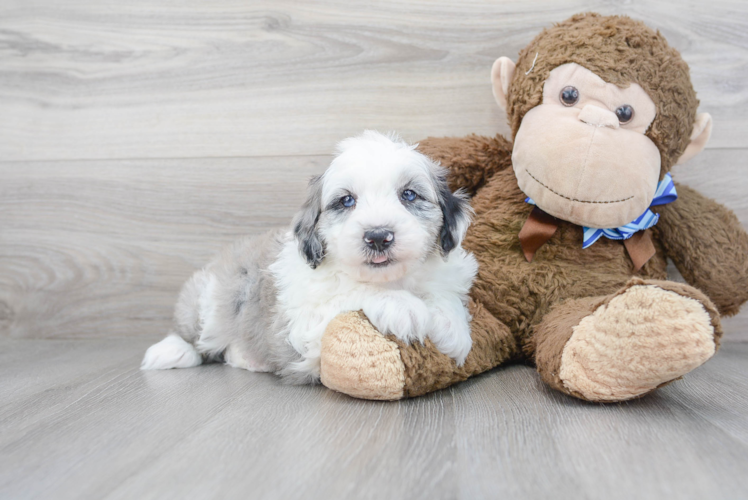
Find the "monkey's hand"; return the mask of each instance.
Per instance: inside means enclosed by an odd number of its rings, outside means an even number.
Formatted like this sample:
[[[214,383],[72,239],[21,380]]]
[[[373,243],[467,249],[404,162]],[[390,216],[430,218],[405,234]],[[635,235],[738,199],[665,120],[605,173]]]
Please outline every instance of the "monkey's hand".
[[[382,335],[362,312],[348,312],[339,315],[330,322],[322,339],[321,354],[321,381],[327,387],[358,398],[382,400],[390,400],[416,396],[447,387],[452,384],[483,372],[520,355],[521,345],[508,328],[494,317],[481,305],[471,302],[469,306],[472,334],[472,348],[461,366],[437,348],[428,336],[423,343],[418,342],[406,343],[391,335]]]
[[[436,138],[430,137],[421,141],[418,147],[419,151],[437,161],[443,166],[449,170],[448,180],[450,189],[455,190],[462,188],[471,196],[497,172],[511,167],[512,143],[499,134],[492,138],[473,134],[468,136],[459,138]]]
[[[720,204],[683,185],[677,185],[678,200],[670,204],[653,208],[662,215],[653,230],[662,243],[666,252],[687,282],[705,292],[718,308],[720,314],[729,316],[737,313],[740,306],[748,300],[748,235],[733,212]]]

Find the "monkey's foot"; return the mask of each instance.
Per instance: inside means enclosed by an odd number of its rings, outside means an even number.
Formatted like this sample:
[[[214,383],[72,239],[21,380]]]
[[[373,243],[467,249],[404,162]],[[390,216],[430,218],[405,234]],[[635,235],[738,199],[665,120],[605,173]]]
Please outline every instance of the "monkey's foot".
[[[573,328],[573,332],[563,349],[558,375],[563,385],[570,393],[591,401],[611,402],[636,398],[680,377],[702,364],[716,352],[719,323],[712,305],[698,300],[699,292],[687,286],[674,283],[661,282],[657,285],[633,284],[609,298],[590,315],[586,316]]]

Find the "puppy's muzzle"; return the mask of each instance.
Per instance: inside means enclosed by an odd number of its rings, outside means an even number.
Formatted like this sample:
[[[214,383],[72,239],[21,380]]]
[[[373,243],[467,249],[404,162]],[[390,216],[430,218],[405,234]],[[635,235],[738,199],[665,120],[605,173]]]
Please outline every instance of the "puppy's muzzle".
[[[395,236],[393,232],[387,229],[379,228],[365,232],[363,240],[369,248],[378,252],[383,252],[389,248],[392,244],[394,242]]]

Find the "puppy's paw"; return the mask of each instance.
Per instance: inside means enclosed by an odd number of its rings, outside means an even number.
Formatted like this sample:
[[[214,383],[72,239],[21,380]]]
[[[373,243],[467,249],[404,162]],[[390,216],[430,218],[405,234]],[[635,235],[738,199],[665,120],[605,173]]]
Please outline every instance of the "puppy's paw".
[[[224,352],[224,362],[231,367],[245,369],[252,372],[271,372],[272,370],[270,364],[259,356],[251,352],[241,349],[234,345],[229,345]]]
[[[372,324],[383,334],[392,334],[400,340],[407,343],[415,341],[423,342],[428,328],[430,317],[429,309],[422,300],[410,293],[402,291],[395,291],[375,297],[362,310]]]
[[[441,308],[437,307],[430,310],[430,314],[429,337],[440,352],[453,358],[458,366],[463,365],[472,347],[472,341],[468,314],[461,308],[453,312],[447,308]]]
[[[197,366],[202,363],[202,358],[193,345],[187,342],[181,337],[175,334],[170,334],[161,341],[149,347],[142,361],[141,366],[141,370],[152,370],[178,368],[187,368]]]

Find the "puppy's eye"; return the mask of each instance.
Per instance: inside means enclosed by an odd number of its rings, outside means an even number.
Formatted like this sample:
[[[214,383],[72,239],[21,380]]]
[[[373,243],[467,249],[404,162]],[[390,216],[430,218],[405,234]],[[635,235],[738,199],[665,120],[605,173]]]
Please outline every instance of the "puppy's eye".
[[[634,110],[632,106],[628,105],[623,105],[614,110],[618,118],[620,123],[627,123],[633,118],[634,114]]]
[[[415,191],[408,189],[407,189],[402,192],[401,198],[406,201],[410,202],[414,201],[417,197],[417,193]]]
[[[572,86],[567,86],[561,90],[559,97],[562,104],[566,106],[572,106],[579,101],[579,93],[578,89]]]
[[[341,205],[347,208],[351,208],[351,207],[355,206],[356,202],[355,198],[351,195],[347,195],[343,197],[340,200]]]

